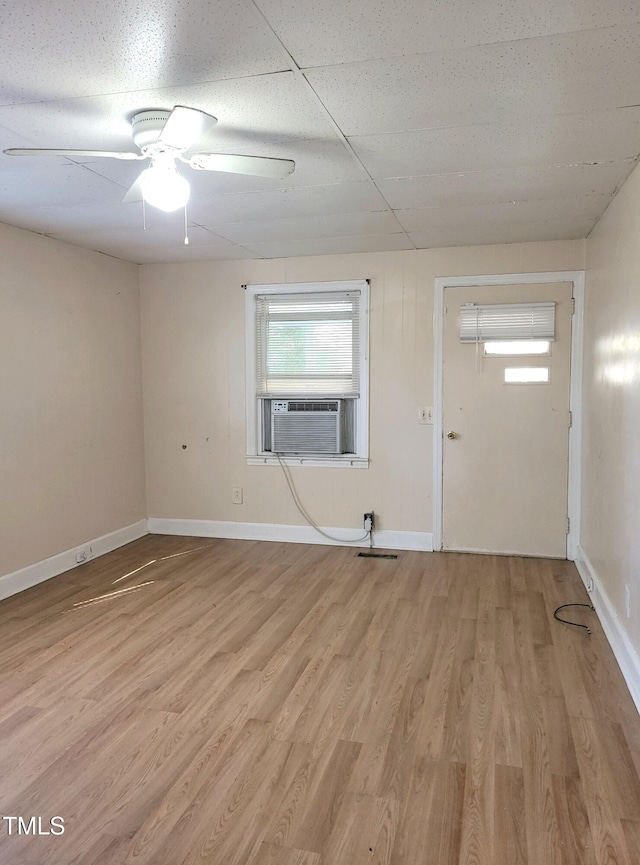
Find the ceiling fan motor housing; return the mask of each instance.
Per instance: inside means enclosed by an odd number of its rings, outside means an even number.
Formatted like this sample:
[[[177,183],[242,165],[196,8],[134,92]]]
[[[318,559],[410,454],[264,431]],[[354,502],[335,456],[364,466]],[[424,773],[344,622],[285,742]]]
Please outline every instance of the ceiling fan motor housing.
[[[136,146],[142,150],[146,147],[157,142],[159,135],[171,112],[166,110],[146,110],[137,113],[131,118],[132,133],[132,137]]]

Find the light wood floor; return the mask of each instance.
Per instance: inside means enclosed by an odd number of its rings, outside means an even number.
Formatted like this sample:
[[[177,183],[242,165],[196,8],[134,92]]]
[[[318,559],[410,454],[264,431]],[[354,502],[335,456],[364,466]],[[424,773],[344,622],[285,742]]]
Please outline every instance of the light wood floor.
[[[353,549],[150,536],[0,604],[0,815],[64,817],[66,830],[62,837],[9,836],[0,822],[0,864],[12,865],[382,865],[636,865],[640,862],[640,721],[593,612],[581,613],[593,626],[592,637],[552,620],[557,604],[587,599],[574,567],[567,562],[450,554],[400,553],[398,561],[358,559]]]

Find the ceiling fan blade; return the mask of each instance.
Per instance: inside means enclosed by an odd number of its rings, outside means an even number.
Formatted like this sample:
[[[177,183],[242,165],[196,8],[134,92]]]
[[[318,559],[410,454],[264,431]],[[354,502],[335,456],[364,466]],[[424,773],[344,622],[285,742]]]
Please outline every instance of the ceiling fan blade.
[[[129,188],[122,200],[123,203],[127,203],[141,201],[143,197],[141,179],[141,173]]]
[[[158,137],[158,143],[162,144],[180,151],[185,151],[202,135],[210,129],[218,119],[200,110],[178,105],[173,108]]]
[[[72,158],[82,156],[114,158],[124,160],[138,160],[146,158],[144,155],[132,152],[101,151],[97,150],[60,149],[40,148],[10,148],[3,151],[5,155],[16,156],[31,155],[66,156]]]
[[[210,153],[197,153],[185,160],[193,169],[225,172],[275,178],[284,178],[293,172],[296,164],[293,160],[256,156]]]

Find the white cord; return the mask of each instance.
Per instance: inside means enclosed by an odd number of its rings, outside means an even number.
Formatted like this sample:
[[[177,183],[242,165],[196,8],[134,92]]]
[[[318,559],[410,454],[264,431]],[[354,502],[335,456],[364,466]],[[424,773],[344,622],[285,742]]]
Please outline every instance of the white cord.
[[[327,533],[315,523],[308,513],[300,500],[291,476],[282,460],[280,453],[276,452],[275,453],[286,480],[290,492],[297,509],[310,526],[320,534],[328,539],[342,543],[355,543],[370,538],[370,547],[374,546],[371,530],[366,531],[362,537],[351,539],[337,538]]]

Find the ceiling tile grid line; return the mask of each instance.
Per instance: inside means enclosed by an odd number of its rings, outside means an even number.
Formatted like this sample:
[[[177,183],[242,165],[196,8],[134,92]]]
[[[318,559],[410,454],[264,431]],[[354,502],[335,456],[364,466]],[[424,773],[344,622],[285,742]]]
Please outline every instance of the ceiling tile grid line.
[[[304,85],[309,93],[325,115],[334,129],[335,133],[340,139],[349,153],[362,167],[376,187],[382,198],[384,197],[377,186],[374,179],[351,145],[339,124],[335,120],[333,115],[309,80],[276,32],[267,18],[254,0],[245,0],[266,24],[287,57],[296,76]],[[407,240],[413,248],[413,243],[398,220],[398,231],[404,233]],[[394,212],[385,200],[386,205],[390,213]]]
[[[508,203],[519,204],[528,202],[556,200],[571,195],[581,197],[609,195],[613,196],[636,164],[636,160],[628,159],[612,162],[591,164],[544,166],[516,169],[496,169],[474,172],[392,178],[379,181],[379,185],[390,204],[397,211],[422,208],[427,200],[428,207],[461,206]]]
[[[79,102],[99,96],[106,97],[126,96],[137,91],[117,89],[112,91],[101,93],[84,93],[74,96],[64,96],[52,99],[39,99],[33,102],[28,101],[0,103],[0,109],[13,107],[17,105],[34,106],[60,101],[67,102]],[[276,75],[290,73],[294,70],[287,66],[255,74],[227,76],[189,83],[205,87],[223,83],[229,81],[241,81],[245,79],[249,80],[269,75]],[[162,88],[145,88],[143,92],[150,92],[156,89],[166,91],[173,89],[179,90],[186,85],[178,85],[172,84]]]
[[[354,65],[325,67],[305,72],[306,76],[346,136],[484,123],[490,121],[603,110],[640,102],[640,24],[628,28],[614,27],[563,36],[550,36],[533,43],[504,43],[381,61],[369,61]],[[363,101],[361,95],[365,90],[373,95],[371,102]]]
[[[481,177],[492,173],[501,169],[477,169],[462,172],[458,171],[454,171],[425,174],[390,176],[382,179],[389,181],[416,181],[426,178],[452,178],[461,176],[470,177]],[[611,160],[572,162],[565,162],[549,163],[541,167],[541,169],[548,170],[581,169],[587,169],[592,167],[607,166],[613,166],[623,163],[633,164],[638,158],[629,156]],[[502,169],[504,171],[509,171],[509,169]]]
[[[534,45],[538,41],[542,47],[550,37],[570,37],[586,33],[604,32],[616,29],[616,25],[609,24],[599,27],[560,31],[542,35],[523,37],[516,39],[489,41],[462,46],[456,46],[452,45],[445,47],[438,45],[429,50],[420,49],[410,53],[406,52],[363,59],[353,59],[340,62],[332,62],[309,65],[300,64],[292,53],[293,60],[303,73],[312,73],[319,70],[344,69],[350,67],[358,67],[367,64],[379,62],[384,63],[397,61],[418,62],[422,58],[431,58],[435,55],[441,55],[443,62],[455,52],[461,52],[476,49],[487,48],[505,49],[510,46],[527,45]]]
[[[351,143],[370,172],[377,177],[406,177],[426,174],[444,174],[462,171],[516,168],[554,164],[597,163],[637,157],[640,145],[640,109],[617,109],[604,112],[594,112],[562,118],[561,125],[558,119],[499,122],[478,126],[369,135],[350,138]],[[430,165],[430,172],[425,172],[424,165]]]

